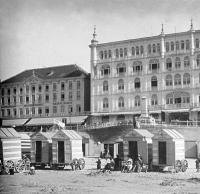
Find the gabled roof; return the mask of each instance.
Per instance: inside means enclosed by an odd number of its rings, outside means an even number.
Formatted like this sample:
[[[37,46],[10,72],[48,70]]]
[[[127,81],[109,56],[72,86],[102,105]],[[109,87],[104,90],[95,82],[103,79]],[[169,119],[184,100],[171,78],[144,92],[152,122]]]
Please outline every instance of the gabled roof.
[[[82,140],[82,138],[76,131],[72,130],[58,130],[54,135],[52,138],[60,138],[74,140]],[[63,137],[60,136],[61,134],[62,136]]]
[[[22,82],[27,79],[31,77],[35,77],[44,80],[52,79],[67,78],[74,77],[78,77],[82,75],[89,76],[89,74],[76,64],[71,64],[73,65],[68,65],[58,66],[43,68],[34,69],[26,70],[8,79],[1,82],[1,84],[12,83],[18,82]]]
[[[134,137],[132,136],[136,137],[139,137],[152,138],[153,136],[154,135],[145,129],[132,129],[130,132],[125,135],[125,137]]]
[[[54,137],[55,132],[43,132],[39,131],[41,132],[36,133],[30,137],[32,138],[30,139],[36,139],[40,140],[38,139],[42,140],[43,137],[43,140],[46,140],[51,142],[52,140],[53,135]]]
[[[14,130],[16,129],[12,128],[0,128],[0,137],[1,139],[16,138],[20,138],[21,137],[19,133]]]
[[[183,135],[182,135],[177,131],[173,129],[161,129],[163,130],[159,132],[161,133],[157,133],[156,136],[155,134],[153,138],[156,139],[160,138],[171,139],[184,139]]]
[[[26,140],[30,140],[30,136],[29,135],[25,133],[20,133],[19,131],[19,134],[21,138],[21,139]]]

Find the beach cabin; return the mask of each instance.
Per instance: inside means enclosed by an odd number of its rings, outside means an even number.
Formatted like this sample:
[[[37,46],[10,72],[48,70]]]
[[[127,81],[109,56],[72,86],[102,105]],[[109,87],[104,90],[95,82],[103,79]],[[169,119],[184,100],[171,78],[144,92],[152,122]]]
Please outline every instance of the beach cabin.
[[[54,135],[52,138],[52,150],[53,160],[53,164],[67,164],[71,163],[74,158],[79,159],[83,157],[82,146],[82,138],[78,133],[73,130],[58,130]]]
[[[19,134],[19,133],[16,132],[14,128],[0,128],[0,159],[2,162],[5,161],[11,160],[14,162],[16,162],[21,159],[21,138]]]
[[[52,136],[56,133],[54,132],[39,132],[31,136],[31,163],[35,164],[35,165],[43,167],[48,164],[48,165],[51,164],[52,160]]]
[[[129,133],[124,136],[123,141],[124,147],[123,145],[124,153],[124,159],[127,159],[128,154],[129,155],[134,159],[136,159],[138,155],[139,154],[140,154],[143,160],[143,162],[147,164],[151,162],[152,158],[152,140],[153,134],[148,131],[145,129],[131,129]]]
[[[31,140],[29,135],[25,133],[19,132],[21,139],[21,151],[23,156],[25,154],[30,160],[31,156]]]
[[[176,160],[181,160],[185,159],[185,145],[184,138],[180,133],[173,129],[162,129],[157,134],[156,133],[152,139],[153,143],[153,166],[161,166],[159,167],[166,166],[172,166],[175,164]]]

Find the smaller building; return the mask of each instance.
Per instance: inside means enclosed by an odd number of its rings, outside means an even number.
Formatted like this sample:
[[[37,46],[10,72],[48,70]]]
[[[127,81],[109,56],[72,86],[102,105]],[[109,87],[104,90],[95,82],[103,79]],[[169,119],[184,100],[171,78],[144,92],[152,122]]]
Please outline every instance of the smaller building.
[[[128,134],[124,136],[123,140],[124,144],[124,157],[126,160],[128,155],[129,155],[134,159],[136,159],[138,155],[139,154],[140,154],[143,160],[143,162],[147,164],[151,162],[152,158],[152,140],[153,134],[148,131],[144,129],[132,129]]]
[[[35,164],[40,165],[51,164],[52,162],[52,138],[55,133],[56,132],[39,132],[31,136],[31,162],[33,163],[37,163]]]
[[[152,137],[153,145],[153,165],[156,166],[172,166],[175,164],[176,160],[181,160],[185,159],[185,145],[184,138],[180,133],[173,129],[161,129],[159,133],[155,134],[153,138]]]
[[[11,160],[14,162],[15,162],[21,159],[21,139],[20,135],[16,132],[14,128],[0,128],[0,160],[2,161],[6,161]]]
[[[76,132],[72,130],[59,130],[53,135],[52,140],[52,148],[53,164],[66,164],[71,163],[74,158],[78,159],[83,157],[82,146],[82,137]]]

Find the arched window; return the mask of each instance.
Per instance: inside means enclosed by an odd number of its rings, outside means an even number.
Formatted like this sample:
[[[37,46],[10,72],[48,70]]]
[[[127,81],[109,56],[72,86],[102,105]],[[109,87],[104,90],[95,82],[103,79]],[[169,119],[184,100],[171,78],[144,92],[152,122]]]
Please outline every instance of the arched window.
[[[199,48],[199,39],[197,39],[196,38],[195,43],[196,48]]]
[[[115,54],[116,58],[119,58],[119,50],[117,49],[115,49]]]
[[[184,46],[184,42],[185,41],[181,40],[181,50],[184,50],[185,44]]]
[[[176,41],[176,50],[179,50],[179,41]]]
[[[186,40],[186,50],[189,50],[190,48],[190,44],[189,40]]]
[[[156,53],[156,45],[154,43],[152,47],[153,47],[152,51],[153,49],[153,53]]]
[[[181,67],[181,61],[179,57],[176,57],[175,60],[175,67],[176,69],[180,69]]]
[[[100,51],[100,59],[103,59],[103,51]]]
[[[171,58],[167,58],[166,61],[166,69],[170,71],[171,69],[172,71],[172,62]]]
[[[141,56],[144,52],[143,46],[140,46],[140,50]]]
[[[169,42],[166,42],[166,52],[169,52]]]
[[[155,76],[154,75],[151,79],[151,87],[157,87],[158,85],[157,81],[157,77]]]
[[[136,107],[140,106],[140,96],[136,96],[135,99],[135,105]]]
[[[111,50],[108,50],[108,57],[111,58],[112,58],[112,54]]]
[[[104,109],[109,107],[108,98],[104,98],[103,101],[103,107]]]
[[[190,61],[189,56],[185,56],[187,57],[184,57],[184,67],[186,68],[190,66]]]
[[[133,64],[133,72],[142,72],[142,62],[140,61],[135,61]]]
[[[160,53],[160,43],[157,43],[157,52]]]
[[[183,84],[185,85],[189,85],[190,83],[190,74],[189,73],[185,73],[183,76]]]
[[[104,81],[103,84],[103,90],[104,92],[108,91],[108,81]]]
[[[120,79],[118,82],[118,90],[124,90],[124,83],[123,79]]]
[[[118,101],[118,106],[119,108],[123,108],[124,106],[124,98],[122,97],[120,97]]]
[[[135,84],[135,89],[139,89],[140,87],[140,78],[135,78],[135,82],[134,80]]]
[[[124,48],[124,55],[126,58],[127,54],[127,48]]]
[[[149,43],[148,48],[148,53],[151,54],[151,45]]]
[[[198,67],[200,67],[200,54],[198,55],[197,56],[196,62]]]
[[[166,78],[166,86],[172,86],[172,75],[167,75]]]
[[[176,74],[174,77],[174,85],[181,85],[181,75],[180,74]]]
[[[136,55],[139,55],[139,48],[140,47],[136,46]]]
[[[157,72],[157,71],[159,68],[159,60],[157,59],[151,59],[149,62],[149,70],[152,71]]]
[[[123,50],[124,49],[120,48],[120,57],[123,57]]]
[[[108,65],[103,65],[101,69],[101,75],[104,76],[108,76],[110,73],[110,66]]]
[[[121,63],[117,65],[117,74],[124,74],[126,71],[126,64],[125,63]]]
[[[167,95],[166,98],[166,104],[173,104],[173,97],[172,93],[171,93]]]
[[[104,58],[107,59],[107,51],[105,49],[104,54]]]
[[[174,51],[174,42],[171,42],[171,51]]]
[[[135,47],[132,47],[131,52],[132,50],[132,56],[135,56]]]
[[[157,95],[155,94],[153,94],[151,98],[151,105],[153,106],[158,104],[158,102]]]

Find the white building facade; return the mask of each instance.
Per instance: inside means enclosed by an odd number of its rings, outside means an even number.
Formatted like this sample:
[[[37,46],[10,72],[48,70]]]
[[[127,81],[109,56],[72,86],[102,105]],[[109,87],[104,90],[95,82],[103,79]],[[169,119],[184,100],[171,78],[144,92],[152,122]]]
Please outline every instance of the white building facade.
[[[145,96],[147,100],[149,113],[157,119],[169,122],[174,119],[183,120],[200,120],[200,42],[200,30],[194,30],[191,22],[190,30],[185,32],[169,34],[164,34],[163,26],[160,35],[150,37],[112,42],[99,44],[96,38],[96,33],[95,31],[90,45],[91,53],[91,115],[93,115],[92,123],[100,122],[133,121],[134,117],[140,115],[142,110],[142,103],[141,99]]]

